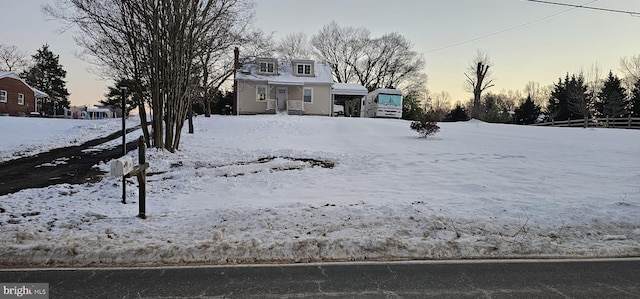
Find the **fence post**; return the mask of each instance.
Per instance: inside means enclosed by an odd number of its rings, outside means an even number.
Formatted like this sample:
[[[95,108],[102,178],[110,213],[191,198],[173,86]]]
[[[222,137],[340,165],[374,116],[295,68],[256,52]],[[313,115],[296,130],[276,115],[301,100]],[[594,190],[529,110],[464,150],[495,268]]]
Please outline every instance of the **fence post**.
[[[552,127],[555,127],[555,120],[553,117],[551,123],[552,123]]]

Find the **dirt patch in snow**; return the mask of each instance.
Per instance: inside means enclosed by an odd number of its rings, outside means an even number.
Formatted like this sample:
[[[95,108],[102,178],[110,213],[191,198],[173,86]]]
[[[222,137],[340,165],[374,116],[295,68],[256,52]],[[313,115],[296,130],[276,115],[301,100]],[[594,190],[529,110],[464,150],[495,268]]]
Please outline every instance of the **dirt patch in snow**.
[[[61,183],[78,184],[100,180],[100,176],[104,173],[93,166],[101,162],[106,162],[112,159],[122,156],[122,148],[118,147],[102,150],[88,150],[94,147],[121,137],[122,133],[118,131],[107,136],[88,141],[80,145],[54,149],[46,152],[0,163],[0,195],[4,195],[17,192],[24,189],[39,188]],[[132,150],[137,149],[137,140],[127,143],[127,149]],[[140,125],[127,130],[128,133],[139,129]]]

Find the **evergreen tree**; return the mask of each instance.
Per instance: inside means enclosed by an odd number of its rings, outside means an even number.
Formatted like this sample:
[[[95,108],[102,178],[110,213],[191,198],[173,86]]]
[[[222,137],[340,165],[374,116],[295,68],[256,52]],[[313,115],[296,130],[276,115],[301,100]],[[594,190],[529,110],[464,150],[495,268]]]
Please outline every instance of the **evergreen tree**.
[[[55,55],[49,50],[49,46],[45,43],[32,58],[35,64],[20,75],[22,76],[29,85],[48,94],[49,98],[43,100],[41,104],[41,111],[48,115],[63,114],[65,108],[69,108],[70,104],[68,97],[70,95],[66,87],[65,77],[67,73],[59,63],[59,55]]]
[[[569,111],[569,117],[572,119],[585,119],[589,117],[590,111],[589,111],[592,105],[592,96],[587,92],[588,88],[585,82],[584,78],[581,73],[579,76],[573,75],[571,76],[570,80],[566,81],[565,84],[567,99],[567,107]]]
[[[629,104],[629,99],[625,96],[626,92],[626,88],[622,87],[620,79],[610,71],[609,75],[605,82],[603,87],[599,94],[600,99],[595,106],[598,116],[609,116],[614,118],[626,115]]]
[[[233,104],[233,91],[227,91],[215,90],[211,101],[209,101],[210,106],[212,112],[217,114],[231,113],[231,109],[227,109],[227,106],[231,107]]]
[[[638,80],[634,85],[631,95],[630,103],[631,107],[631,111],[632,117],[640,117],[640,80]]]
[[[148,94],[148,91],[138,92],[138,84],[136,84],[134,80],[121,78],[112,86],[108,86],[108,91],[105,95],[105,99],[101,100],[100,99],[100,103],[109,107],[116,108],[121,108],[122,102],[122,94],[121,87],[127,87],[126,94],[127,97],[126,102],[127,107],[126,110],[126,115],[129,115],[130,111],[137,108],[139,103],[142,103],[142,100],[135,100],[134,98],[139,96],[142,94]]]
[[[570,81],[567,73],[564,83],[561,78],[554,84],[554,88],[549,99],[546,112],[550,119],[561,120],[565,120],[569,118],[569,113],[567,103],[567,98],[568,98],[565,81],[566,82]]]
[[[489,93],[484,98],[483,104],[481,104],[481,109],[483,109],[480,116],[481,120],[492,123],[508,123],[512,121],[511,115],[510,115],[508,110],[505,106],[503,97],[502,96]]]
[[[408,93],[403,99],[403,105],[402,118],[406,120],[418,120],[424,117],[424,111],[421,106],[417,97],[414,93]]]
[[[562,79],[559,79],[558,83],[554,84],[554,88],[551,94],[547,108],[547,113],[549,118],[559,121],[570,119],[588,118],[593,97],[587,93],[587,88],[582,75],[572,75],[570,78],[567,73],[563,83]]]
[[[526,125],[535,123],[537,119],[541,113],[541,108],[535,104],[530,95],[529,95],[525,101],[515,110],[516,123]]]
[[[448,121],[465,121],[469,120],[469,118],[466,109],[459,103],[457,103],[455,108],[451,110],[451,112],[446,116],[445,120]]]

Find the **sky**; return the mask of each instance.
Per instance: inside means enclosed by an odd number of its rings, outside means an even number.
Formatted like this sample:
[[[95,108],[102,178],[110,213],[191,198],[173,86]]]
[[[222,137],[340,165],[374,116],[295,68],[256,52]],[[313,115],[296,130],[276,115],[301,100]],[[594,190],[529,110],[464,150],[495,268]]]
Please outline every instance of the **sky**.
[[[430,0],[426,1],[334,0],[311,1],[289,0],[257,0],[255,26],[279,38],[293,32],[305,32],[309,37],[333,20],[342,26],[363,27],[369,29],[373,37],[396,31],[413,42],[414,50],[424,55],[428,79],[427,88],[433,93],[448,91],[453,102],[467,100],[472,96],[464,89],[465,71],[478,49],[490,55],[495,86],[489,90],[497,93],[503,90],[522,90],[530,80],[545,85],[552,84],[568,73],[576,73],[588,69],[596,62],[605,74],[610,70],[620,75],[619,62],[621,58],[640,54],[640,40],[637,36],[640,28],[640,16],[634,15],[566,7],[519,0]],[[74,43],[72,30],[60,33],[62,26],[59,22],[45,19],[39,7],[48,0],[0,0],[0,7],[11,12],[0,17],[0,43],[17,46],[31,55],[46,42],[52,51],[60,56],[60,62],[68,72],[67,81],[72,105],[94,104],[102,98],[109,83],[88,70],[91,66],[74,55],[82,50]],[[640,12],[640,0],[558,0],[564,3]]]

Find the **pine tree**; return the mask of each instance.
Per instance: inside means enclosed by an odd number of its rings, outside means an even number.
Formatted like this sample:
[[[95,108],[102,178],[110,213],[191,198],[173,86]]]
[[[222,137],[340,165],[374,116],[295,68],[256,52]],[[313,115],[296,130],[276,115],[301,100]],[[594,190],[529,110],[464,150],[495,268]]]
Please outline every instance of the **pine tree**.
[[[465,121],[469,120],[469,118],[466,109],[459,103],[457,103],[455,108],[451,110],[451,112],[446,116],[446,120],[449,121]]]
[[[567,102],[568,97],[566,88],[566,84],[569,80],[568,73],[564,82],[559,78],[558,83],[554,84],[554,88],[549,99],[547,107],[547,113],[550,119],[561,120],[566,120],[570,117]]]
[[[402,119],[409,120],[418,120],[422,118],[425,114],[419,102],[419,100],[415,94],[410,93],[406,95],[403,99],[403,104]]]
[[[570,80],[566,81],[565,84],[567,96],[567,107],[570,113],[569,116],[572,119],[580,119],[584,118],[586,123],[586,119],[589,117],[592,100],[592,96],[587,92],[588,88],[585,82],[583,75],[579,74],[580,75],[572,75]]]
[[[100,103],[109,107],[116,108],[121,108],[122,102],[122,94],[121,87],[126,87],[127,89],[126,94],[127,98],[126,103],[127,107],[126,109],[126,113],[128,116],[130,112],[138,107],[138,103],[142,103],[142,100],[137,101],[133,99],[141,94],[148,94],[148,91],[142,90],[142,93],[138,92],[137,88],[138,84],[135,84],[134,80],[120,78],[113,86],[109,86],[107,94],[105,94],[105,99],[101,100],[100,99]]]
[[[610,71],[609,75],[605,82],[603,87],[599,94],[600,101],[597,102],[595,106],[599,116],[608,116],[616,118],[626,115],[629,104],[629,99],[625,96],[626,92],[626,88],[622,87],[620,79]]]
[[[535,104],[530,95],[526,98],[526,101],[521,104],[515,111],[516,123],[526,125],[535,123],[537,119],[541,113],[541,108]]]
[[[49,98],[42,101],[40,110],[49,115],[63,114],[64,108],[69,108],[70,104],[68,97],[70,95],[66,87],[65,77],[67,73],[59,63],[59,55],[52,54],[47,43],[32,56],[34,65],[24,72],[21,75],[29,85],[48,94]]]
[[[632,92],[630,101],[631,111],[632,117],[640,117],[640,80],[638,80],[634,85]]]

